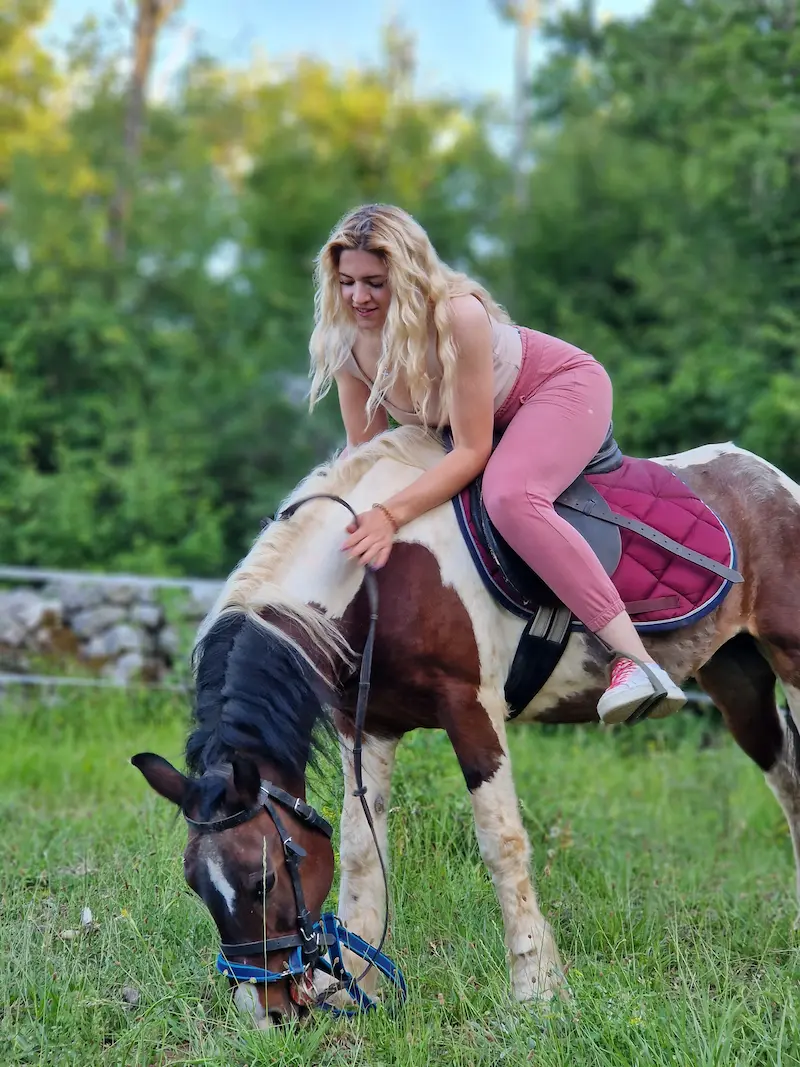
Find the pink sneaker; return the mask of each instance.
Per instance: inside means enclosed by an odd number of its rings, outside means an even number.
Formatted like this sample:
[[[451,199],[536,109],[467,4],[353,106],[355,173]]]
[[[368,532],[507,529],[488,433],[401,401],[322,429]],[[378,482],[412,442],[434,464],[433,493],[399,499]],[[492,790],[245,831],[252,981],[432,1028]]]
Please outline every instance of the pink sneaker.
[[[620,658],[613,665],[610,684],[598,702],[598,715],[604,724],[617,724],[628,720],[647,699],[653,697],[657,690],[647,672],[639,664],[627,658]],[[662,718],[679,710],[686,702],[686,696],[662,668],[649,661],[646,665],[665,692],[651,712],[649,717]]]

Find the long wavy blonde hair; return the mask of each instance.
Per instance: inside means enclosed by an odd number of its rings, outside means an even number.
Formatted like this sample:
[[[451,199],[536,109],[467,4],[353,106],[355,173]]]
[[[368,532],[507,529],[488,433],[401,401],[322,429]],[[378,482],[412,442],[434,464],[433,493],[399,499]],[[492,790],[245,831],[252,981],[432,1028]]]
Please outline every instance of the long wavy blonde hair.
[[[354,317],[342,300],[338,275],[341,253],[346,250],[368,251],[376,255],[386,264],[391,301],[382,334],[382,349],[366,412],[371,417],[398,380],[408,390],[414,411],[425,426],[435,383],[429,372],[428,352],[431,326],[435,329],[438,357],[441,367],[439,426],[447,423],[451,406],[457,351],[453,336],[449,302],[454,296],[473,295],[481,302],[489,315],[502,322],[510,322],[508,314],[479,283],[446,265],[438,256],[425,230],[408,213],[397,207],[381,204],[368,204],[351,211],[337,223],[315,261],[315,326],[310,342],[312,384],[310,391],[310,409],[329,391],[334,374],[343,365],[353,347],[357,332]]]

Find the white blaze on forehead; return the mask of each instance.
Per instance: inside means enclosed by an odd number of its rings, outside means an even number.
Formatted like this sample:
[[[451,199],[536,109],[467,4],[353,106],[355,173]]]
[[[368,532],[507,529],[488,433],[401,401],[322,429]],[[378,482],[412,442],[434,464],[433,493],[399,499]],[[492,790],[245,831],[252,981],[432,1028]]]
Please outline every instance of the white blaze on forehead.
[[[230,913],[233,913],[236,895],[235,890],[226,877],[223,868],[216,858],[212,856],[207,856],[206,861],[207,867],[211,883],[217,891],[224,899]]]

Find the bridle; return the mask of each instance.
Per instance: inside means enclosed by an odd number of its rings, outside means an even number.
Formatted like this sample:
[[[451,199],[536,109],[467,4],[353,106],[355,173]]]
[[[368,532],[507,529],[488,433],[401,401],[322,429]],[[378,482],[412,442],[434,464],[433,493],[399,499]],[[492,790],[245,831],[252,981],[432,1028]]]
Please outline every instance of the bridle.
[[[203,823],[184,816],[188,825],[200,834],[218,833],[241,825],[255,818],[264,810],[270,816],[280,837],[286,866],[290,876],[296,905],[298,933],[275,938],[266,938],[259,941],[221,944],[216,968],[227,976],[237,977],[234,971],[246,968],[248,982],[255,972],[263,973],[262,982],[275,982],[290,976],[302,976],[326,952],[328,945],[318,924],[314,923],[306,906],[300,876],[299,866],[307,852],[287,833],[273,801],[288,809],[310,826],[330,839],[333,833],[331,825],[311,806],[268,781],[261,781],[257,804],[223,819]],[[228,957],[270,953],[287,949],[293,949],[285,970],[273,972],[232,962]]]
[[[266,810],[280,837],[286,866],[290,876],[296,905],[297,933],[253,942],[222,943],[216,963],[217,971],[233,981],[267,985],[288,978],[305,978],[311,969],[317,967],[336,978],[361,1010],[371,1010],[377,1003],[358,985],[373,966],[394,984],[405,1000],[406,984],[398,968],[382,951],[388,931],[388,881],[386,868],[367,801],[362,771],[363,731],[369,696],[372,659],[378,615],[378,588],[374,572],[368,566],[365,576],[370,612],[368,632],[362,652],[354,728],[353,759],[356,789],[353,795],[359,798],[379,859],[384,886],[386,905],[382,934],[377,949],[344,927],[334,913],[325,913],[314,923],[305,902],[300,875],[300,864],[307,854],[287,833],[276,807],[276,803],[331,840],[333,828],[309,803],[262,779],[257,801],[253,806],[225,818],[206,822],[194,820],[183,814],[187,824],[199,834],[219,833],[246,823]],[[237,962],[230,957],[260,954],[266,954],[291,949],[283,971],[273,971]],[[329,499],[342,505],[358,520],[355,510],[341,497],[323,493],[310,495],[293,502],[275,517],[275,521],[288,520],[303,504],[316,499]],[[345,969],[342,953],[344,947],[369,962],[357,979]],[[322,1001],[317,1004],[334,1014],[349,1013]]]

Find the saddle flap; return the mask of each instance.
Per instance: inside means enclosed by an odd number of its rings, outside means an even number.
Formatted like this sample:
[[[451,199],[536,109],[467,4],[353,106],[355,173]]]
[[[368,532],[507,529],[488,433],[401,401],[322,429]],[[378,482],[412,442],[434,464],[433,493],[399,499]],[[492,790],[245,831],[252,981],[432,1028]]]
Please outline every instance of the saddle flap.
[[[622,553],[621,535],[618,528],[608,522],[606,516],[612,514],[611,509],[597,490],[587,480],[584,476],[580,475],[560,496],[554,505],[556,512],[578,531],[590,545],[609,576],[614,574],[619,564]]]

